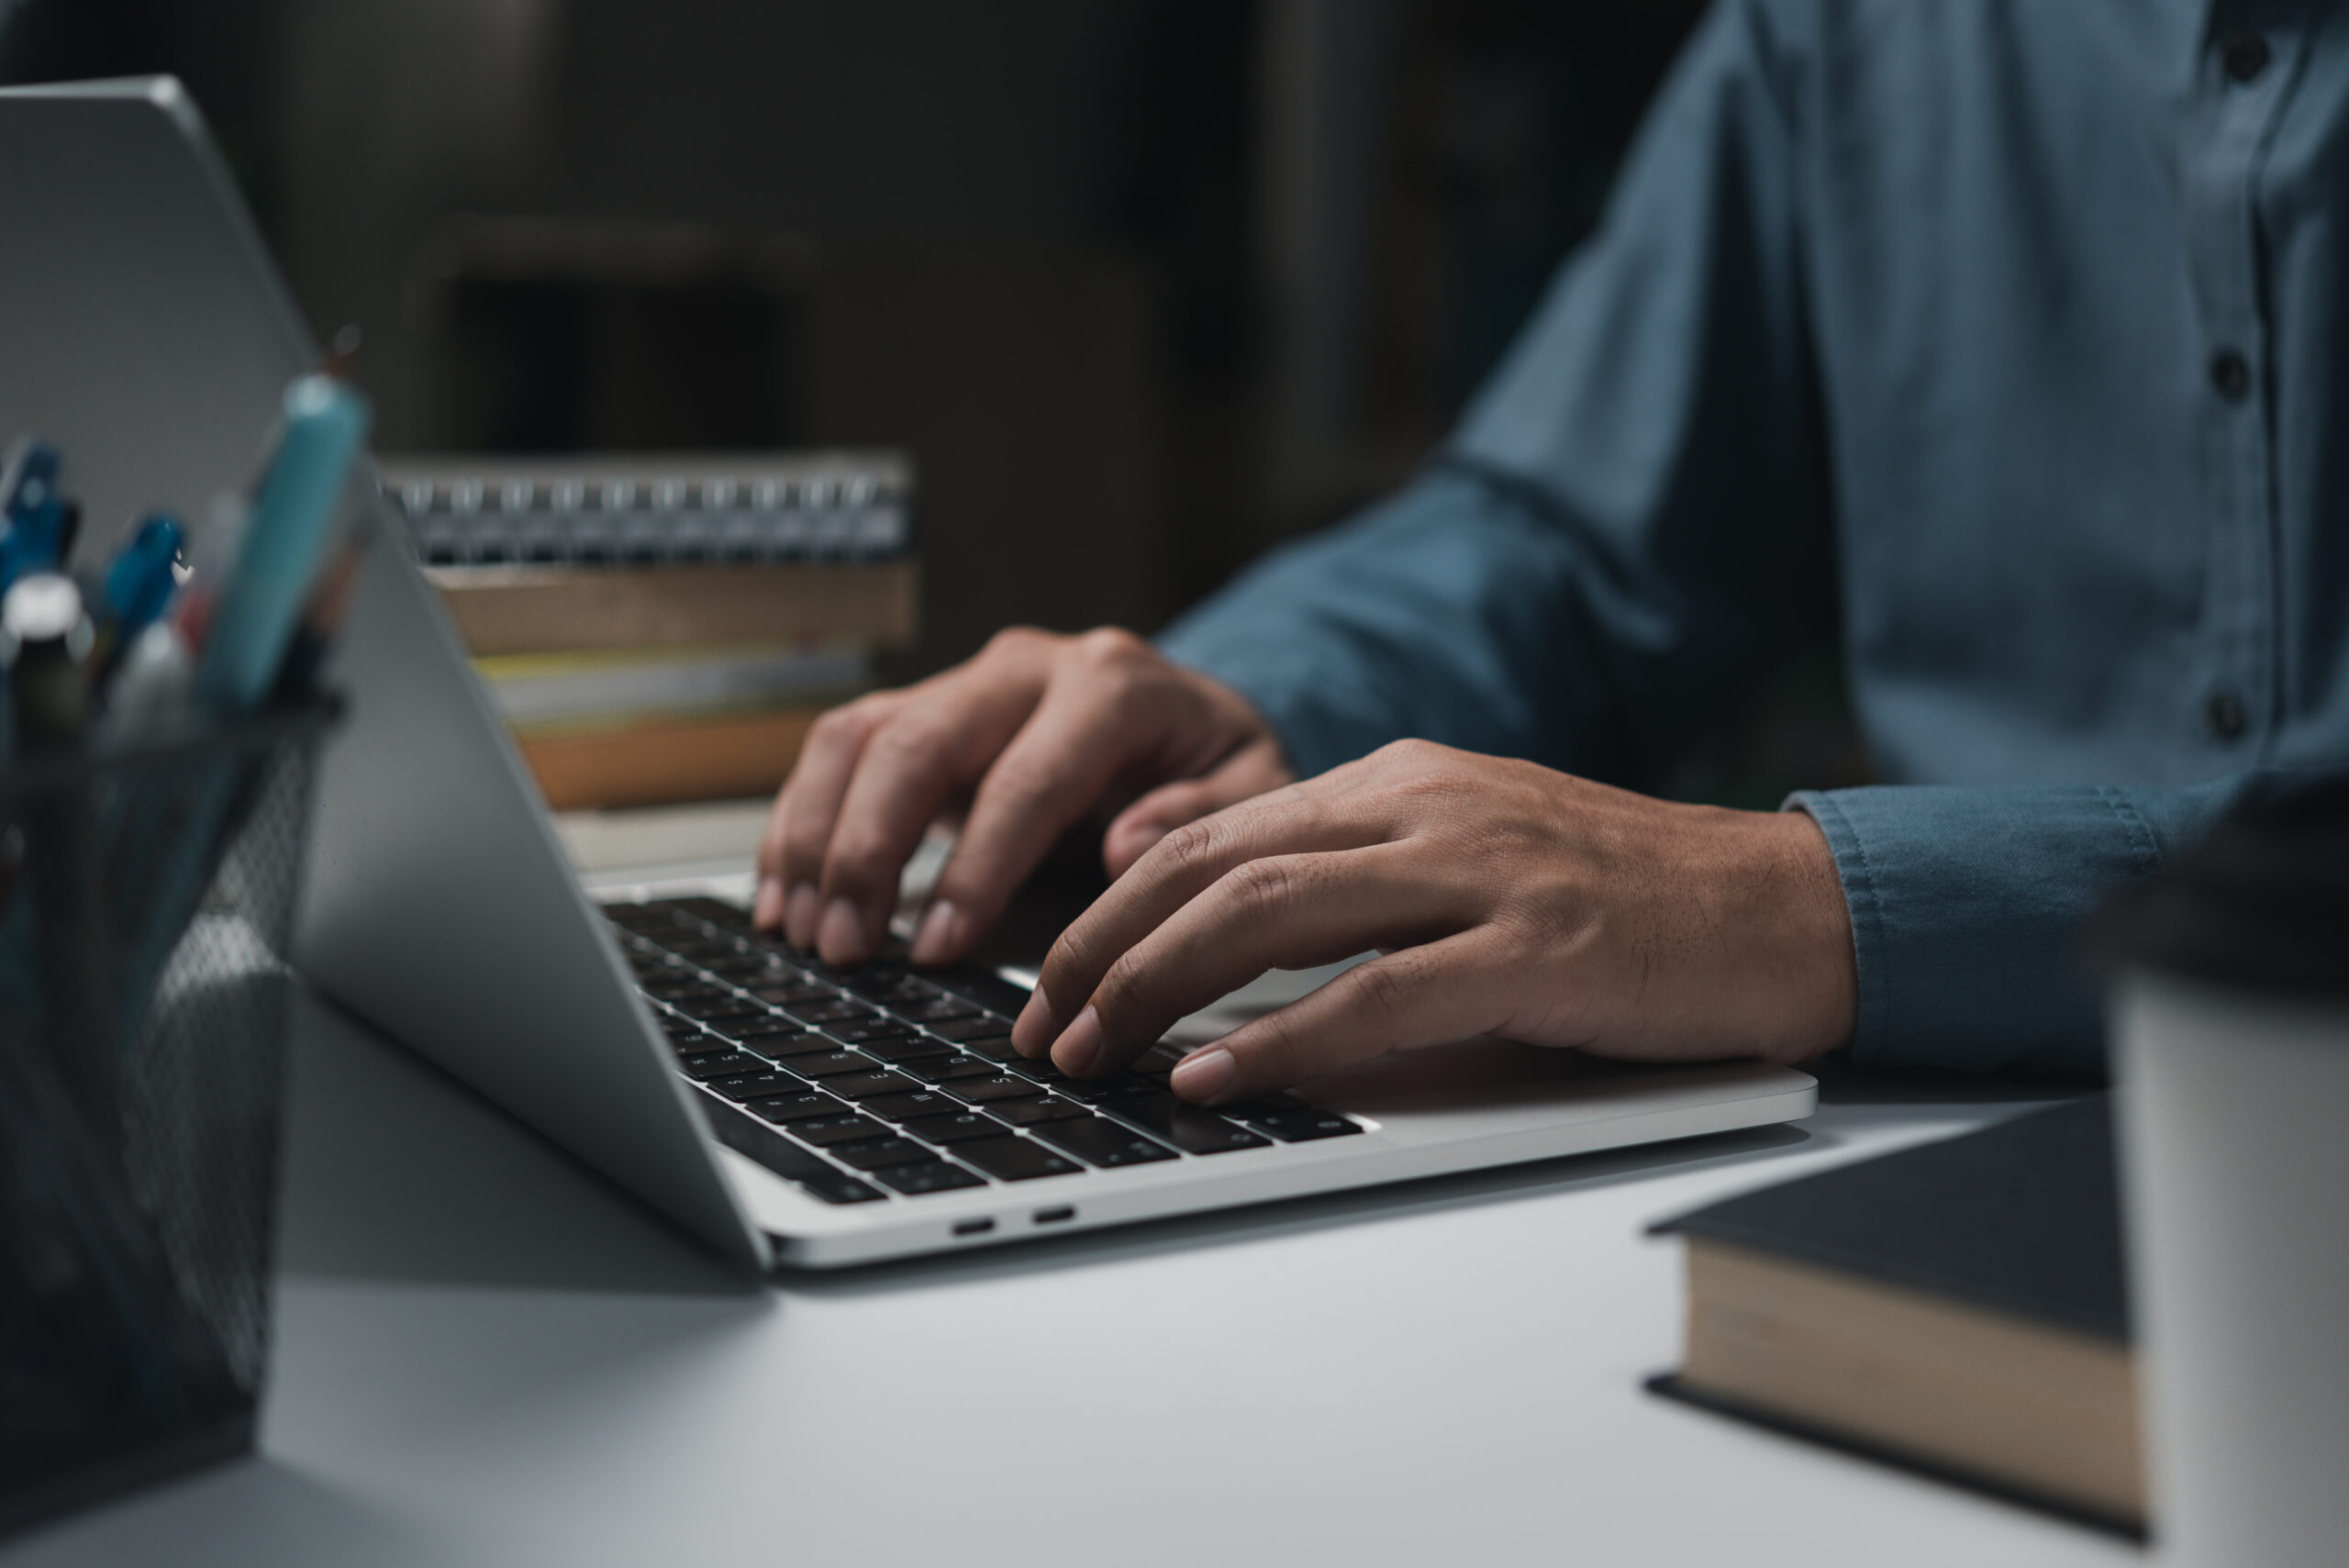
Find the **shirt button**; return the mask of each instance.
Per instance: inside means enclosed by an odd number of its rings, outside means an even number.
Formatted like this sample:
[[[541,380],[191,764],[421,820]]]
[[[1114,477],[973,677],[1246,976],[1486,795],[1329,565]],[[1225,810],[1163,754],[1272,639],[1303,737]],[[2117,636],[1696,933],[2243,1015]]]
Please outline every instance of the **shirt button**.
[[[2205,701],[2203,717],[2205,727],[2213,737],[2222,740],[2233,740],[2243,731],[2245,716],[2242,701],[2234,693],[2222,691],[2213,694]]]
[[[2226,349],[2216,353],[2210,361],[2210,373],[2212,385],[2227,401],[2239,401],[2248,393],[2251,384],[2250,367],[2243,354],[2232,349]]]
[[[2228,32],[2220,41],[2220,51],[2222,69],[2230,80],[2238,84],[2248,83],[2261,74],[2270,61],[2271,54],[2266,40],[2258,33],[2240,30]]]

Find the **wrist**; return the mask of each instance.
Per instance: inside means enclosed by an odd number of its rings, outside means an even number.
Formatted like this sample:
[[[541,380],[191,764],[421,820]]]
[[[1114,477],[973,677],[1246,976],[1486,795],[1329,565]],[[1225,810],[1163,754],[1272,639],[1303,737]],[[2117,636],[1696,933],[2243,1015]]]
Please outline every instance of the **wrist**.
[[[1849,1044],[1856,1024],[1857,978],[1852,924],[1838,867],[1824,832],[1806,811],[1757,814],[1757,841],[1765,849],[1765,866],[1758,884],[1765,891],[1765,906],[1754,912],[1766,963],[1775,980],[1766,989],[1773,1013],[1766,1052],[1774,1061],[1795,1062]]]

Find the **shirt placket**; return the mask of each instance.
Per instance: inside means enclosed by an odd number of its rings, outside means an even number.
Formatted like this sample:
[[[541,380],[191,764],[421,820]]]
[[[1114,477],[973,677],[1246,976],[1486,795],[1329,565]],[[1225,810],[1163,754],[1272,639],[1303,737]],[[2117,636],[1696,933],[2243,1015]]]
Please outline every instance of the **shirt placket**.
[[[2294,75],[2302,41],[2300,6],[2256,0],[2217,0],[2199,37],[2182,167],[2185,217],[2195,297],[2206,350],[2196,426],[2210,537],[2199,690],[2184,694],[2190,708],[2179,720],[2200,729],[2208,743],[2250,762],[2270,749],[2277,718],[2278,550],[2273,460],[2276,394],[2258,223],[2257,188],[2264,158]]]

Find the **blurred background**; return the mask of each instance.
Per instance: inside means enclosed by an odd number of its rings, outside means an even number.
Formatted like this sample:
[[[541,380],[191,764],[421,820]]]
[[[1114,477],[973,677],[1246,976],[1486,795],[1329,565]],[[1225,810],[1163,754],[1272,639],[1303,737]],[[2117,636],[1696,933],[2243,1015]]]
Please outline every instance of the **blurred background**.
[[[1406,478],[1434,445],[1601,206],[1628,138],[1701,4],[1687,0],[0,0],[0,79],[17,82],[170,71],[191,85],[321,340],[355,322],[364,335],[354,374],[377,402],[380,450],[503,452],[865,445],[904,449],[918,465],[926,602],[920,641],[882,669],[895,681],[962,659],[1000,624],[1160,626],[1276,539],[1330,521]],[[1831,651],[1793,671],[1675,793],[1755,800],[1854,766]]]

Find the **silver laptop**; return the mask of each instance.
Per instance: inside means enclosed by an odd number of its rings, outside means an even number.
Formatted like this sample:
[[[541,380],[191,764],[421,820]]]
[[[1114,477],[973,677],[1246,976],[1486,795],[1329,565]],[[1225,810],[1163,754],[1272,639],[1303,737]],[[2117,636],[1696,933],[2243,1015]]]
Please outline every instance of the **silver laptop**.
[[[295,962],[316,988],[457,1075],[723,1253],[751,1266],[829,1266],[974,1247],[1397,1180],[1760,1126],[1809,1114],[1816,1084],[1803,1073],[1755,1062],[1644,1070],[1487,1040],[1408,1053],[1246,1106],[1208,1113],[1176,1104],[1163,1084],[1170,1046],[1113,1082],[1074,1082],[1012,1056],[1002,1039],[1024,993],[1004,972],[828,971],[751,930],[739,906],[704,895],[601,905],[581,889],[530,783],[396,528],[380,528],[330,678],[350,698],[351,719],[325,765]],[[133,509],[164,501],[188,510],[244,481],[285,381],[318,358],[189,100],[172,80],[0,91],[0,432],[33,428],[62,444],[99,545]]]

